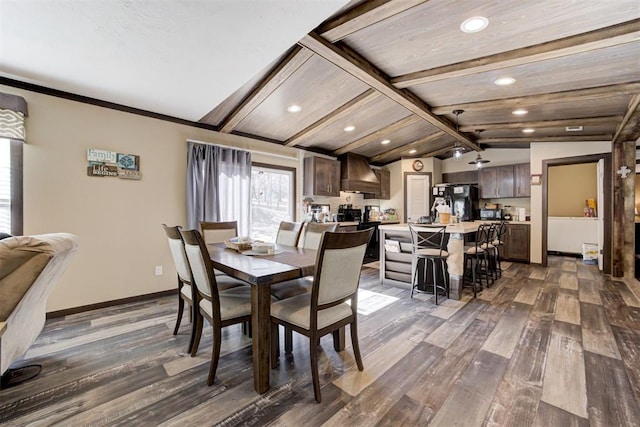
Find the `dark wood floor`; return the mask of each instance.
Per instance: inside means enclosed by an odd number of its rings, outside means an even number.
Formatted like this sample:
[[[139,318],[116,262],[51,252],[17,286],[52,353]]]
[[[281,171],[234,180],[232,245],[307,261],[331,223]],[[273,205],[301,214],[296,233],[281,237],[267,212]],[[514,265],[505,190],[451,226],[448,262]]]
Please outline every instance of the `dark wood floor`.
[[[279,368],[271,371],[272,389],[262,397],[253,392],[250,340],[241,334],[240,326],[227,328],[215,385],[206,387],[211,338],[208,330],[196,359],[185,355],[189,326],[186,321],[178,336],[171,335],[177,305],[172,297],[93,311],[51,320],[22,363],[42,363],[43,373],[33,381],[0,392],[0,423],[13,426],[30,425],[96,426],[107,425],[272,425],[295,426],[333,425],[542,426],[637,426],[640,422],[640,283],[612,280],[576,259],[551,257],[549,268],[519,264],[505,265],[504,277],[474,300],[466,293],[464,301],[445,301],[437,308],[427,294],[410,299],[408,290],[379,286],[376,269],[363,269],[361,305],[364,313],[359,316],[359,328],[365,371],[358,373],[350,346],[343,353],[335,353],[329,336],[322,340],[321,369],[323,404],[315,404],[310,377],[307,339],[295,335],[293,356],[282,357]]]

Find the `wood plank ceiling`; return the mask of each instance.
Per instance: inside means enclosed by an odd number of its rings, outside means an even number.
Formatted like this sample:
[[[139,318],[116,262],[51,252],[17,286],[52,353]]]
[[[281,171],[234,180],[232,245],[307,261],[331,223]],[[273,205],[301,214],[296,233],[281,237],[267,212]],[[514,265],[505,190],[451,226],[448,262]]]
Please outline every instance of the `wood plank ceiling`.
[[[604,0],[432,0],[354,1],[306,36],[252,80],[200,120],[226,133],[233,133],[331,155],[352,152],[366,156],[373,164],[383,165],[405,157],[429,156],[450,157],[455,146],[478,151],[488,147],[528,147],[530,142],[608,140],[636,140],[640,135],[640,3],[636,0]],[[463,33],[460,23],[473,16],[485,16],[489,22],[484,31]],[[511,77],[516,81],[508,86],[495,85],[496,78]],[[461,108],[457,130],[453,111]],[[292,104],[302,108],[295,114],[287,110]],[[513,115],[515,109],[527,110],[527,115]],[[582,127],[581,131],[567,131],[567,127]],[[534,129],[534,133],[522,133],[525,128]],[[356,128],[346,133],[345,127]]]

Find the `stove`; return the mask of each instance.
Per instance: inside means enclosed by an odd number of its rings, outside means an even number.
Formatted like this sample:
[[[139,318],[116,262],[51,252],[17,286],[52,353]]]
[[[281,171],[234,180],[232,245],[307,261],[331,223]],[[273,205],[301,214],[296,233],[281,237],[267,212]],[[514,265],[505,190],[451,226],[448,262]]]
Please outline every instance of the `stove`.
[[[369,221],[365,222],[360,222],[357,226],[357,230],[365,230],[371,228],[375,229],[367,246],[367,247],[364,259],[364,263],[368,263],[380,260],[379,259],[379,251],[380,247],[379,242],[379,237],[378,226],[382,223],[379,221]]]

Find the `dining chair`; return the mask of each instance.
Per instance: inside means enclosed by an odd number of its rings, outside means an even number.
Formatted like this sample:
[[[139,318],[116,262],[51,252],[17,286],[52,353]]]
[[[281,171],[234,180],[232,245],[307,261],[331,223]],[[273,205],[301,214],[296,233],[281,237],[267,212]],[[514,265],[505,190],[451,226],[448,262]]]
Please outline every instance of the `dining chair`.
[[[176,324],[172,335],[177,335],[182,320],[185,301],[189,306],[189,319],[191,323],[191,334],[187,352],[191,353],[195,337],[196,323],[195,316],[198,316],[198,310],[194,309],[194,305],[193,301],[198,300],[194,293],[195,289],[191,286],[191,275],[182,237],[180,233],[181,226],[176,226],[170,227],[165,224],[162,224],[166,234],[174,263],[177,271],[178,289],[178,311]]]
[[[317,250],[319,246],[322,235],[325,231],[333,232],[337,231],[338,226],[338,222],[328,223],[321,223],[307,222],[298,243],[298,247]]]
[[[203,327],[203,319],[207,319],[213,328],[213,346],[207,385],[213,385],[220,355],[222,328],[235,324],[251,321],[251,295],[250,288],[245,286],[222,290],[218,288],[212,263],[209,256],[204,239],[198,230],[180,230],[184,243],[193,285],[197,292],[197,306],[200,314],[196,319],[196,331],[191,356],[195,356],[199,345]]]
[[[333,232],[337,231],[338,223],[306,223],[298,240],[298,247],[309,249],[317,250],[322,236],[325,231]],[[276,299],[281,300],[295,296],[303,293],[307,293],[311,292],[312,279],[306,277],[283,282],[272,285],[270,289],[271,293]]]
[[[343,233],[339,232],[325,232],[321,238],[313,279],[311,292],[271,303],[271,366],[276,367],[279,347],[278,332],[278,324],[283,326],[309,338],[309,349],[315,400],[320,404],[321,400],[318,366],[318,345],[322,336],[335,332],[350,324],[351,339],[358,370],[364,369],[360,352],[357,331],[357,294],[361,270],[367,246],[373,230],[367,230]]]
[[[237,221],[208,222],[202,221],[200,223],[200,228],[205,244],[224,243],[224,241],[230,238],[238,236],[237,225]],[[227,289],[238,286],[244,285],[222,272],[217,270],[214,270],[218,280],[218,289]]]
[[[411,299],[418,282],[418,273],[422,264],[423,280],[426,286],[428,279],[429,268],[431,265],[431,279],[433,283],[433,291],[436,305],[438,305],[438,295],[440,290],[448,299],[449,295],[447,261],[448,255],[445,244],[445,236],[446,226],[416,226],[409,224],[410,233],[413,246],[413,256],[415,259],[415,269],[413,275],[411,294]],[[438,269],[441,274],[441,283],[437,284],[439,275]]]
[[[296,246],[300,236],[302,229],[302,223],[290,222],[286,221],[282,221],[280,224],[275,243],[288,246]]]

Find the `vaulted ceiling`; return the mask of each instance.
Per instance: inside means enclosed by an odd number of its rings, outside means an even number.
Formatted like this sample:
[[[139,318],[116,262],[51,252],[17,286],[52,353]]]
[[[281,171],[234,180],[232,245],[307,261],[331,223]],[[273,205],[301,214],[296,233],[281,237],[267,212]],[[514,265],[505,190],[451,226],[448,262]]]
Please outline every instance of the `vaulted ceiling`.
[[[423,156],[450,157],[455,147],[478,151],[488,147],[528,147],[531,141],[541,142],[637,139],[640,135],[640,3],[636,0],[595,0],[427,0],[373,1],[353,1],[302,39],[200,120],[226,133],[234,133],[332,155],[354,152],[366,156],[373,164],[386,164],[404,157]],[[489,23],[483,31],[468,33],[461,31],[461,24],[470,17],[485,16]],[[516,80],[510,85],[496,85],[495,81],[506,76]],[[463,110],[456,125],[454,110]],[[301,109],[297,112],[287,111],[293,104]],[[528,111],[522,115],[512,114],[517,109]]]

